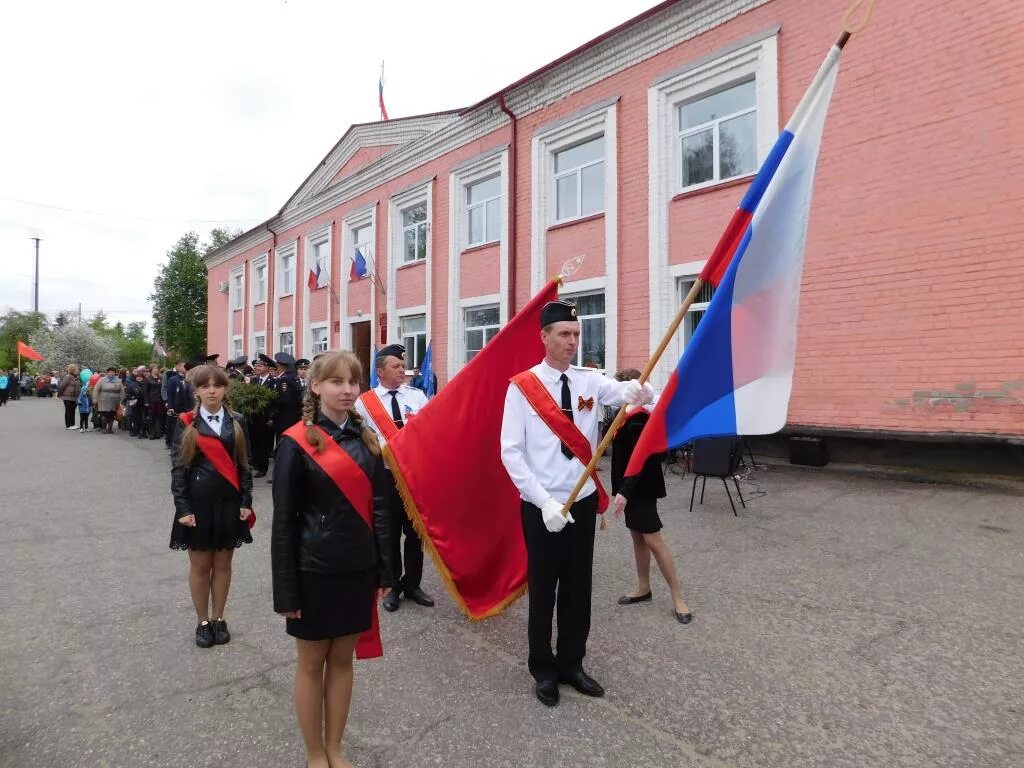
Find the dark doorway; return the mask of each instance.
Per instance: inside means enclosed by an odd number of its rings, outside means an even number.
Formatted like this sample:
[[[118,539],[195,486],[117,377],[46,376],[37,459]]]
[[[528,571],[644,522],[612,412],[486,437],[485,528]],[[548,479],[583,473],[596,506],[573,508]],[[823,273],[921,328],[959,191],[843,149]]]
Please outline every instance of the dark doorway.
[[[352,324],[352,333],[353,351],[359,359],[363,369],[362,386],[364,391],[369,388],[370,371],[371,361],[371,333],[369,320]]]

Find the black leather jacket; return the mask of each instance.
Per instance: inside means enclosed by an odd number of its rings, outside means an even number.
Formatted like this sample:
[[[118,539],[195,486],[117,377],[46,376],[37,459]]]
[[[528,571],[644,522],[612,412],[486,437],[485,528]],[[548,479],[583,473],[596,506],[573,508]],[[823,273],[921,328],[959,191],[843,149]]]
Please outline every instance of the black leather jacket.
[[[393,587],[390,540],[389,481],[382,458],[372,454],[362,441],[361,436],[349,423],[342,429],[318,412],[317,424],[357,463],[370,479],[373,491],[373,531],[369,528],[335,483],[291,437],[284,436],[278,444],[274,460],[273,495],[274,505],[271,546],[274,612],[283,613],[299,609],[298,572],[303,571],[324,574],[342,574],[377,567],[379,587]]]
[[[186,515],[195,513],[197,506],[201,515],[203,503],[228,501],[239,497],[239,493],[217,471],[198,448],[191,467],[179,468],[177,462],[184,425],[179,421],[179,426],[174,433],[172,445],[172,455],[173,459],[171,488],[175,507],[175,520]],[[241,490],[238,508],[252,508],[252,475],[249,463],[245,462],[241,465],[237,465]],[[200,434],[220,439],[229,455],[233,456],[234,441],[232,432],[222,427],[222,433],[219,437],[203,419],[197,419],[195,423]],[[236,427],[245,434],[244,418],[241,414],[232,412]]]

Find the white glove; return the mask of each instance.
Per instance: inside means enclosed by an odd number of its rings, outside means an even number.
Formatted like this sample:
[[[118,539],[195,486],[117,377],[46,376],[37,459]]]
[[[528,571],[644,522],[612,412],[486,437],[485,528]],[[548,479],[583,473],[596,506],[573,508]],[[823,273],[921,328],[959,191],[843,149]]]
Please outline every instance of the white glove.
[[[560,532],[567,524],[575,521],[570,512],[566,517],[562,515],[561,511],[564,506],[562,502],[557,501],[552,498],[548,498],[541,507],[541,512],[544,524],[548,531],[554,533]]]
[[[631,412],[654,400],[655,393],[653,387],[648,383],[640,384],[639,381],[634,379],[627,382],[623,390],[623,400],[627,405],[627,412]]]

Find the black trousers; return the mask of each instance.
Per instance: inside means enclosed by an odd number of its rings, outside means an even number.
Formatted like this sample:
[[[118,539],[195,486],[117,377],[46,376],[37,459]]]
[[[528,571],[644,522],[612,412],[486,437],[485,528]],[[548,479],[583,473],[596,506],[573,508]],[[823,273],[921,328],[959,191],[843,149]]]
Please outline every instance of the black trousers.
[[[79,411],[79,429],[84,430],[88,428],[89,413]]]
[[[598,494],[593,493],[572,505],[571,513],[575,521],[558,533],[551,533],[546,528],[539,508],[527,502],[522,502],[523,531],[528,555],[528,613],[529,669],[536,681],[557,680],[559,676],[581,670],[591,623],[592,566]],[[551,652],[552,620],[556,610],[558,627],[556,650]]]
[[[5,388],[6,389],[0,389],[0,406],[4,405],[8,400],[10,390]]]
[[[400,591],[410,591],[420,587],[423,570],[423,553],[422,542],[404,508],[403,502],[391,472],[387,471],[391,489],[390,505],[392,513],[391,528],[392,533],[391,544],[391,552],[395,583]],[[405,536],[404,558],[401,543],[403,532]]]
[[[273,441],[273,430],[266,426],[266,416],[256,415],[249,423],[249,435],[252,443],[251,450],[251,460],[253,469],[257,472],[267,472],[269,464]]]
[[[64,419],[66,429],[75,425],[75,413],[77,409],[77,401],[65,400],[63,402],[65,409]]]

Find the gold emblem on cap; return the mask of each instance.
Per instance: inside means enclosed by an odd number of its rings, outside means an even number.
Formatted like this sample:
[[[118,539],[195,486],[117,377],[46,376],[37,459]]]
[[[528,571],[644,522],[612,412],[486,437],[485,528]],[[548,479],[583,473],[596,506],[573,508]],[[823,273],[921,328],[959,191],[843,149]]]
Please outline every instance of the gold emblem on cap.
[[[572,317],[576,317],[576,310],[577,309],[573,308],[569,310]]]

